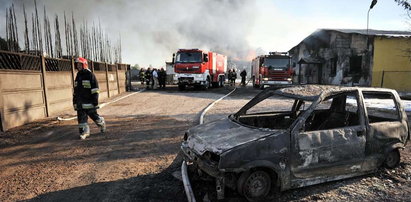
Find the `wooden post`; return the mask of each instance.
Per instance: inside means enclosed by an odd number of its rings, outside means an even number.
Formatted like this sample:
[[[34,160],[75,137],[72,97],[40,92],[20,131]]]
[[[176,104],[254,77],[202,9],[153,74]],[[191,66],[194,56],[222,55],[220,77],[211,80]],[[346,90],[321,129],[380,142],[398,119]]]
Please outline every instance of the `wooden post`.
[[[92,61],[90,61],[90,68],[92,69],[90,69],[94,74],[94,62]]]
[[[49,103],[47,97],[48,97],[48,93],[46,77],[46,67],[45,58],[42,54],[41,59],[41,71],[42,79],[43,89],[45,105],[46,115],[48,118],[50,114],[49,111]]]
[[[108,70],[108,65],[109,64],[105,63],[105,68],[106,76],[106,80],[107,88],[108,98],[110,98],[110,90],[109,85]]]
[[[118,68],[120,64],[116,64],[116,74],[117,86],[118,94],[120,94],[121,93],[120,88],[119,78],[118,69],[120,68]]]
[[[3,100],[3,96],[1,82],[0,83],[0,131],[4,132],[5,130],[5,126],[4,111]]]
[[[73,92],[74,92],[75,83],[76,73],[76,69],[74,60],[72,57],[71,61],[71,65],[72,69],[71,67],[72,76],[72,80]]]
[[[128,87],[128,91],[132,91],[133,90],[132,81],[131,83],[131,78],[132,74],[131,73],[131,69],[130,65],[127,65],[126,68],[126,72],[128,72],[128,79],[127,83]]]

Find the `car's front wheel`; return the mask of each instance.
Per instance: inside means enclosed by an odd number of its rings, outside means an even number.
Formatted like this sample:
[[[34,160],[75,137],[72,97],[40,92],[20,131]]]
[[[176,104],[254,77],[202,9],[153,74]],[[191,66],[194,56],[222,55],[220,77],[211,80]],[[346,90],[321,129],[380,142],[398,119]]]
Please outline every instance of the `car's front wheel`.
[[[387,153],[384,163],[385,167],[392,169],[398,166],[400,162],[400,153],[398,149],[395,149]]]
[[[270,175],[266,172],[262,170],[256,170],[256,171],[249,173],[249,175],[244,177],[245,180],[242,184],[242,192],[245,197],[250,201],[261,201],[263,200],[269,195],[271,188],[272,181]]]

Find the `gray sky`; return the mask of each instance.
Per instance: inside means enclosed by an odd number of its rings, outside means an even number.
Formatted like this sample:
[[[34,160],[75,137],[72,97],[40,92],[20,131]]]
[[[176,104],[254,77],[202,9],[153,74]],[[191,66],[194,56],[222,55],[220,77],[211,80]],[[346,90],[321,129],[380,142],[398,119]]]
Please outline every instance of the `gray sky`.
[[[115,42],[121,32],[123,53],[123,62],[133,64],[137,63],[141,66],[147,66],[151,64],[156,67],[164,66],[164,61],[170,61],[172,53],[179,48],[202,48],[216,51],[241,60],[250,59],[255,55],[255,50],[260,49],[259,53],[271,51],[287,51],[308,35],[319,28],[351,28],[366,29],[366,16],[371,0],[348,0],[340,1],[318,0],[216,0],[178,0],[172,1],[160,0],[38,0],[37,4],[42,15],[44,4],[51,19],[57,13],[62,20],[64,11],[68,13],[73,12],[78,23],[84,20],[90,22],[100,20],[103,27]],[[380,0],[370,14],[370,28],[374,29],[397,30],[405,30],[409,28],[405,23],[405,11],[392,0]],[[0,0],[0,36],[5,36],[5,9],[14,1],[18,20],[23,20],[21,8],[24,1],[29,17],[33,11],[33,0]],[[20,44],[24,41],[20,35]],[[20,28],[21,33],[24,28]]]

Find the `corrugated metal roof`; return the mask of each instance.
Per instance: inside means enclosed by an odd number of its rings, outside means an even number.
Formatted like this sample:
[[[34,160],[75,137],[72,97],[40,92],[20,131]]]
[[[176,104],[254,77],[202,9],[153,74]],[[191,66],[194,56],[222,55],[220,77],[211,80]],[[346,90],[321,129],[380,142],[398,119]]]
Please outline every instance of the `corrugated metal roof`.
[[[377,30],[369,29],[368,31],[368,35],[378,36],[397,37],[411,37],[411,32],[407,31],[403,31],[387,30]],[[320,29],[319,31],[323,30],[326,31],[335,31],[350,34],[356,34],[367,35],[367,29]]]

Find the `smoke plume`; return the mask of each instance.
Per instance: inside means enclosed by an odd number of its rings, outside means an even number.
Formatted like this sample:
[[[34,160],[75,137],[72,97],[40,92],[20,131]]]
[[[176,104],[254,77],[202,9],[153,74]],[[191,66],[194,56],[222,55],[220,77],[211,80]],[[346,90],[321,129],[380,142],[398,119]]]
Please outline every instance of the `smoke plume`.
[[[69,13],[73,12],[74,16],[78,22],[100,22],[104,30],[114,38],[118,38],[121,34],[123,62],[133,64],[137,63],[141,66],[147,66],[151,64],[155,66],[164,66],[164,61],[170,61],[172,53],[181,48],[200,48],[215,51],[229,56],[238,60],[245,60],[253,48],[247,43],[247,37],[252,29],[257,11],[255,1],[247,0],[178,0],[174,1],[154,0],[124,0],[120,1],[106,0],[67,0],[63,1],[47,0],[37,0],[37,4],[41,9],[44,4],[51,17],[57,14],[61,20],[64,12]],[[4,39],[5,27],[5,11],[13,2],[16,8],[16,13],[22,13],[23,2],[28,13],[32,13],[34,6],[33,0],[1,0],[0,9],[0,34]],[[18,20],[20,34],[24,32],[22,16]],[[25,43],[20,41],[21,46]]]

